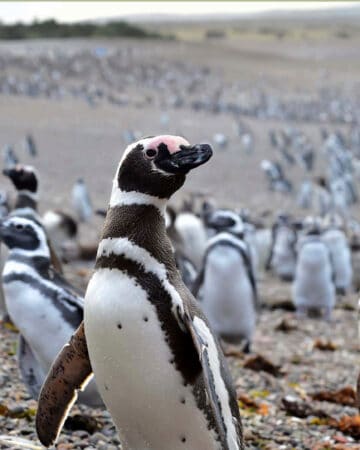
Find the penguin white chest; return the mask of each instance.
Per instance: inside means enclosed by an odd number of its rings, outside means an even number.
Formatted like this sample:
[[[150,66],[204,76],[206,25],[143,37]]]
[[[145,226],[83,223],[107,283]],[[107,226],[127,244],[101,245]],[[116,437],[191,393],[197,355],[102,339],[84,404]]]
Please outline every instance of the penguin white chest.
[[[106,405],[118,429],[123,450],[196,450],[203,449],[216,450],[220,449],[213,432],[209,431],[203,412],[198,407],[190,385],[186,385],[180,372],[174,366],[173,355],[165,339],[155,308],[148,299],[147,292],[132,279],[120,271],[100,268],[94,275],[89,284],[85,300],[85,328],[90,358],[98,387]]]
[[[52,303],[50,299],[24,282],[20,281],[11,281],[4,284],[4,291],[7,309],[11,318],[31,347],[44,370],[48,371],[54,359],[63,346],[69,339],[74,329],[61,317],[61,313]]]
[[[207,264],[205,272],[205,279],[202,291],[202,296],[201,305],[213,328],[219,334],[230,334],[242,336],[250,339],[253,333],[256,321],[256,316],[253,292],[246,268],[238,250],[220,246],[212,250],[207,259]]]

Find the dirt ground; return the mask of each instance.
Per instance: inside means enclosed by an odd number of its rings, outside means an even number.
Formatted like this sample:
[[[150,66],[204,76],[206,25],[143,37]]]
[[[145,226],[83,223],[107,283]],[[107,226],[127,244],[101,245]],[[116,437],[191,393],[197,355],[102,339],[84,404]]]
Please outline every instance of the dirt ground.
[[[235,115],[225,109],[214,112],[210,106],[197,110],[190,101],[219,98],[227,101],[233,97],[248,105],[262,92],[284,102],[309,98],[316,105],[324,101],[319,92],[329,90],[331,98],[351,103],[353,111],[359,111],[360,39],[357,31],[344,40],[332,34],[309,33],[302,37],[299,33],[280,39],[275,36],[249,32],[218,40],[192,39],[189,30],[184,41],[69,41],[0,43],[0,148],[12,143],[21,161],[34,164],[40,173],[41,210],[60,207],[71,212],[70,194],[73,183],[80,177],[85,179],[96,208],[106,208],[113,176],[126,144],[123,132],[131,130],[141,135],[182,134],[192,142],[213,142],[214,133],[223,133],[229,140],[225,149],[214,144],[215,155],[208,164],[190,175],[183,190],[172,200],[177,205],[188,192],[202,191],[223,206],[246,207],[256,214],[269,209],[273,215],[280,209],[299,213],[293,197],[269,192],[259,165],[262,159],[277,157],[267,137],[270,129],[291,126],[304,131],[319,154],[314,175],[323,172],[320,128],[348,130],[350,125],[342,120],[315,120],[311,113],[306,120],[295,120],[285,114],[281,117],[263,117],[260,107],[250,113]],[[352,397],[357,373],[360,367],[356,319],[356,294],[339,301],[331,324],[315,318],[298,322],[288,308],[291,297],[290,286],[268,276],[260,281],[260,294],[265,306],[259,320],[251,356],[244,355],[234,348],[226,348],[238,393],[248,449],[296,449],[325,450],[360,449],[360,425]],[[16,333],[0,325],[0,434],[28,439],[38,446],[34,432],[34,413],[37,403],[30,399],[19,377],[16,362]],[[57,449],[116,449],[119,442],[109,416],[105,411],[80,409],[97,420],[94,435],[84,431],[63,431]],[[51,86],[46,95],[36,86],[36,94],[9,91],[9,77],[15,77],[15,86],[33,79],[39,84],[39,75]],[[254,136],[254,151],[248,155],[241,147],[236,126],[240,119]],[[32,132],[40,154],[34,160],[23,150],[21,142],[27,132]],[[333,392],[347,387],[348,396],[335,397],[337,402],[314,400],[311,395],[323,391]],[[100,47],[116,55],[98,66],[91,55]],[[78,266],[65,268],[69,278],[84,286],[87,282]],[[288,176],[297,186],[305,174],[300,167],[286,168]],[[180,95],[184,104],[174,107],[169,100],[172,95]],[[0,188],[13,192],[4,176],[0,181]],[[15,444],[6,444],[0,435],[0,448],[20,448]],[[91,93],[102,88],[107,95],[98,96]],[[75,62],[82,65],[78,72],[72,72]],[[88,231],[84,227],[81,238],[86,241]],[[47,79],[53,70],[61,74],[53,75],[52,82]],[[264,370],[251,370],[256,362]],[[357,207],[351,212],[360,219]],[[108,95],[116,92],[116,102]]]

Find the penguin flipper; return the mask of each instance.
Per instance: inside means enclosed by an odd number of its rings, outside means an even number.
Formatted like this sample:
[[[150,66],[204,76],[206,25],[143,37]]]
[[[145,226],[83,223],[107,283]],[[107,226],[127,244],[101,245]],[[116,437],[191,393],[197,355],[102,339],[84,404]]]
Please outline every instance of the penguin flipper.
[[[19,335],[17,356],[18,360],[19,368],[24,382],[30,395],[37,400],[43,383],[45,379],[46,375],[42,369],[31,348],[23,336]]]
[[[210,365],[209,344],[206,338],[199,328],[195,325],[194,321],[190,316],[186,315],[185,318],[185,325],[191,336],[195,347],[198,353],[200,362],[202,367],[203,375],[208,401],[212,409],[214,417],[215,418],[219,434],[222,442],[226,442],[226,431],[221,416],[221,409],[215,388],[213,376]]]
[[[39,439],[44,446],[48,447],[55,442],[60,432],[68,414],[77,397],[77,391],[85,388],[93,375],[88,353],[83,322],[72,336],[68,344],[66,344],[58,355],[51,368],[40,393],[36,418],[36,428]]]

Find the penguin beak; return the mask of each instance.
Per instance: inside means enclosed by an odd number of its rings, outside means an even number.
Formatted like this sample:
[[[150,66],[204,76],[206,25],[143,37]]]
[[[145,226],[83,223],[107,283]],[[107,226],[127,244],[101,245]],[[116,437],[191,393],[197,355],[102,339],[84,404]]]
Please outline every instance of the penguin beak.
[[[165,158],[157,162],[158,166],[167,172],[175,174],[186,174],[191,170],[207,162],[211,157],[213,153],[211,146],[208,144],[199,144],[190,147],[184,146],[180,146],[180,150],[170,154]]]

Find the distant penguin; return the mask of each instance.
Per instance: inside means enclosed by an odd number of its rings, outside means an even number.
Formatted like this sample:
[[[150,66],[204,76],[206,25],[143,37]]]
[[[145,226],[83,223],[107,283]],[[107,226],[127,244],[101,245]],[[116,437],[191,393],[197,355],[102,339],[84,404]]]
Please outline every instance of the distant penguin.
[[[43,215],[42,220],[43,225],[56,251],[59,256],[62,252],[64,243],[72,239],[76,238],[77,234],[78,228],[76,221],[69,215],[60,210],[49,210]]]
[[[89,194],[88,189],[83,179],[79,178],[76,182],[73,187],[72,192],[72,201],[73,207],[77,214],[77,216],[80,222],[89,222],[93,215],[93,209]]]
[[[32,166],[18,164],[10,169],[4,169],[3,174],[9,178],[17,190],[17,195],[15,204],[15,208],[11,211],[10,215],[25,217],[33,220],[36,222],[41,223],[41,218],[37,211],[38,207],[38,175],[36,169]],[[48,243],[51,253],[51,261],[56,270],[62,273],[62,265],[49,239]]]
[[[351,257],[351,264],[353,273],[353,277],[352,281],[353,285],[355,291],[358,292],[360,291],[360,234],[355,234],[351,237],[350,241]]]
[[[333,259],[329,250],[322,238],[320,230],[316,227],[307,231],[307,233],[299,238],[298,247],[298,258],[296,267],[295,278],[292,289],[293,295],[293,300],[296,307],[298,318],[305,317],[310,309],[317,309],[322,311],[325,319],[329,320],[336,300],[333,273]]]
[[[83,318],[83,300],[65,280],[54,269],[51,264],[50,253],[47,243],[47,238],[42,226],[29,219],[14,216],[6,219],[0,224],[0,237],[2,241],[9,249],[9,255],[5,264],[2,275],[3,287],[7,309],[11,319],[20,332],[19,366],[25,383],[32,396],[37,399],[42,385],[49,370],[58,353],[81,322]],[[95,385],[93,382],[82,396],[82,401],[90,405],[102,405],[101,400],[97,393]]]
[[[32,166],[19,164],[3,170],[3,174],[10,179],[17,191],[17,196],[15,206],[15,215],[24,214],[28,214],[38,219],[39,217],[37,213],[38,199],[38,177],[35,168]]]
[[[345,295],[351,290],[352,282],[352,276],[351,255],[349,246],[346,235],[341,229],[335,228],[330,228],[323,233],[323,238],[330,251],[332,257],[334,268],[335,285],[337,294],[341,295]]]
[[[18,164],[19,161],[17,156],[16,155],[12,146],[10,145],[6,145],[3,150],[3,160],[5,169],[11,168],[17,164]]]
[[[33,138],[31,134],[27,134],[24,142],[25,149],[30,156],[35,157],[37,156],[37,149],[34,138]]]
[[[123,155],[116,173],[108,211],[98,252],[95,272],[89,283],[86,294],[84,323],[59,355],[43,387],[38,404],[36,423],[38,437],[47,447],[53,443],[72,404],[76,392],[94,371],[99,389],[118,431],[122,450],[180,450],[184,449],[229,450],[244,450],[242,429],[238,406],[225,358],[207,321],[191,294],[184,285],[177,269],[170,242],[166,234],[164,215],[167,201],[183,184],[187,173],[208,160],[213,152],[208,144],[192,145],[179,136],[158,136],[143,139],[129,146]]]
[[[310,180],[307,179],[302,182],[298,192],[297,203],[298,206],[303,209],[310,209],[312,206],[312,184]]]
[[[258,258],[258,271],[260,274],[264,272],[268,260],[270,256],[272,244],[272,231],[270,228],[262,227],[256,229],[255,234],[255,239],[256,251]]]
[[[183,242],[183,252],[193,263],[196,269],[200,271],[205,250],[207,239],[207,235],[205,227],[201,219],[191,212],[179,212],[175,221],[175,227]]]
[[[208,220],[208,224],[216,229],[218,234],[209,240],[207,245],[202,269],[195,283],[195,291],[201,306],[215,332],[227,342],[239,344],[243,341],[244,351],[249,352],[256,323],[257,297],[257,290],[250,249],[245,240],[245,232],[244,225],[240,217],[234,212],[230,210],[216,210]]]
[[[266,267],[267,271],[271,269],[284,281],[292,281],[294,276],[296,263],[296,249],[297,233],[295,227],[292,225],[291,220],[288,216],[280,215],[272,228],[272,243],[270,252]]]
[[[1,220],[9,214],[10,210],[9,200],[8,195],[6,191],[0,191],[0,218]]]
[[[175,210],[169,205],[166,210],[165,217],[165,221],[167,234],[170,239],[173,246],[176,262],[178,268],[181,274],[183,280],[186,286],[191,290],[197,275],[197,271],[193,263],[185,254],[184,247],[184,243],[182,238],[175,226],[176,216],[177,216]]]

